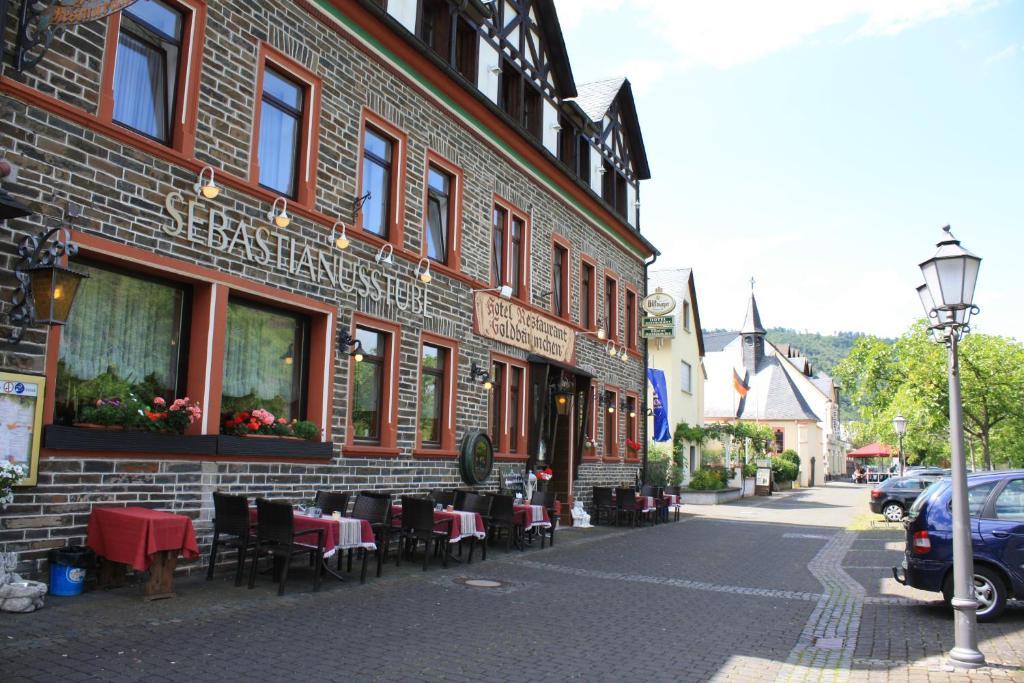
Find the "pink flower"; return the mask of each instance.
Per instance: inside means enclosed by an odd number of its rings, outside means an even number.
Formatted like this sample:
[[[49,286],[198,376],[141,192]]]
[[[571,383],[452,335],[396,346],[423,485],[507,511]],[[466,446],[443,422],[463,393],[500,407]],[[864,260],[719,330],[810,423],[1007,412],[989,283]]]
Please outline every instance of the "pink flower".
[[[257,409],[252,411],[252,418],[258,421],[264,425],[269,425],[273,423],[275,419],[274,415],[268,411],[263,409]]]
[[[281,417],[282,418],[279,418],[275,421],[279,424],[286,424],[287,422],[287,420],[285,418]]]
[[[161,397],[158,396],[153,399],[153,404],[156,406],[163,406],[167,403],[164,401],[166,400]]]

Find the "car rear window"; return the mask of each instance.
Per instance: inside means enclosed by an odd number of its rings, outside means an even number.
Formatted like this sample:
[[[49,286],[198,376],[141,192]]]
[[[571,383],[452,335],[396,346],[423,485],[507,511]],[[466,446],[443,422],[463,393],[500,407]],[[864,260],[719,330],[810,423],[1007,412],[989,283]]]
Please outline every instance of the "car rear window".
[[[950,484],[949,480],[938,480],[925,489],[915,500],[910,509],[908,515],[911,519],[915,518],[921,509],[929,499],[934,498]]]

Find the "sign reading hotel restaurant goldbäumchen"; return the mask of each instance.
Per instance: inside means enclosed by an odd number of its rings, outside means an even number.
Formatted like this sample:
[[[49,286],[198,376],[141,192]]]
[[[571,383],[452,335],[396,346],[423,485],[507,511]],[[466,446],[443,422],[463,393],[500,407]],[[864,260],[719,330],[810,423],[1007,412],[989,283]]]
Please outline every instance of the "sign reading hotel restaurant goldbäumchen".
[[[575,352],[575,331],[570,327],[520,305],[486,292],[477,292],[474,301],[474,331],[478,334],[500,342],[565,363],[573,363]]]

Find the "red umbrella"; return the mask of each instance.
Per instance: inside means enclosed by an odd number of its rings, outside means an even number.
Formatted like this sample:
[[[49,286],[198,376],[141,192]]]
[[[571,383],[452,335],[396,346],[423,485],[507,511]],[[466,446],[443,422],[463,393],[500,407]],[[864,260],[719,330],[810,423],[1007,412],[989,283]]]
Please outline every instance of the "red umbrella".
[[[875,442],[849,452],[846,458],[855,459],[880,458],[889,457],[896,451],[891,447],[879,442]]]

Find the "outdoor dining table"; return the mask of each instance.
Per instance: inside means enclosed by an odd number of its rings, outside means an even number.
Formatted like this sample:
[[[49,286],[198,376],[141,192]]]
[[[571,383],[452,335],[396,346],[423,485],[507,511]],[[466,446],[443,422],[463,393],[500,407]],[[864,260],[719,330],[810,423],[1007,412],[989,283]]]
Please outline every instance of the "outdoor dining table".
[[[327,560],[339,551],[360,548],[369,552],[377,549],[374,533],[369,520],[344,517],[336,517],[330,516],[314,517],[301,512],[295,512],[293,519],[293,526],[295,533],[315,529],[324,529],[324,569],[337,579],[344,580],[342,576],[330,568]],[[250,519],[254,524],[257,520],[257,508],[250,508]],[[365,582],[365,558],[360,580]],[[316,546],[301,541],[297,544],[312,547]],[[315,538],[312,534],[299,537],[304,539]]]
[[[149,570],[149,577],[143,589],[144,597],[148,600],[175,597],[172,588],[174,571],[179,555],[191,560],[199,557],[199,550],[191,518],[187,516],[138,507],[96,508],[91,512],[87,528],[87,545],[104,560],[99,582],[101,586],[120,585],[128,565],[141,572]]]
[[[454,510],[434,510],[434,519],[435,525],[450,519],[452,520],[452,531],[450,543],[456,543],[468,538],[474,538],[482,540],[486,538],[486,528],[483,519],[479,513]],[[401,504],[393,504],[392,509],[392,516],[395,517],[401,514],[402,508]],[[393,526],[400,526],[400,519],[394,519]]]
[[[516,522],[521,525],[524,531],[528,531],[534,528],[547,528],[551,526],[552,522],[548,511],[546,507],[541,505],[525,504],[515,504],[514,509],[516,516]],[[561,512],[561,502],[556,500],[554,505],[554,509],[556,517],[560,516]]]

